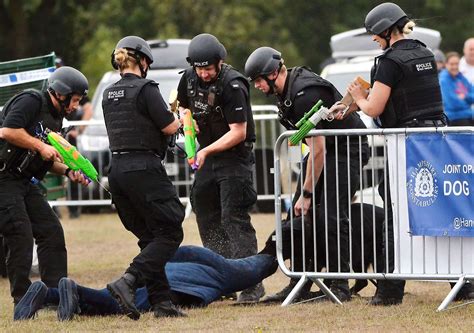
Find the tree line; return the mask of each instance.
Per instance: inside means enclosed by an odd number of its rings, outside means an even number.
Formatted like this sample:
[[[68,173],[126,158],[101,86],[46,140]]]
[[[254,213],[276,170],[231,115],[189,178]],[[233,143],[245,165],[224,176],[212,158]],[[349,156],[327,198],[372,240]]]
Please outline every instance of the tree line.
[[[126,0],[5,0],[0,3],[0,61],[42,55],[55,51],[67,64],[81,69],[90,79],[93,89],[103,74],[110,69],[110,55],[117,41],[125,35],[138,35],[146,39],[175,38],[190,38],[202,32],[208,32],[217,36],[228,50],[228,62],[241,71],[247,57],[255,48],[265,45],[274,47],[283,52],[286,63],[290,65],[308,65],[318,72],[320,63],[330,56],[329,40],[332,35],[348,30],[362,27],[367,12],[382,1],[362,0],[347,1],[343,0],[274,0],[270,1],[254,0],[152,0],[144,1]],[[441,0],[398,0],[397,4],[401,6],[410,17],[416,20],[418,25],[440,31],[442,36],[441,49],[445,51],[455,50],[461,53],[464,40],[474,35],[474,2],[470,0],[445,1]]]

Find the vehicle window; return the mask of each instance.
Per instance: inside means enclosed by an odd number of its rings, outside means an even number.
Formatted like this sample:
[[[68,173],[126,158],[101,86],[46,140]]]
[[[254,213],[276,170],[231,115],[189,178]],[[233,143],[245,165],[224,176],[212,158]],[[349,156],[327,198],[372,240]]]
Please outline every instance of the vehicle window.
[[[162,43],[152,44],[152,53],[154,60],[150,67],[152,69],[158,69],[181,68],[185,68],[189,66],[189,64],[186,60],[188,44],[169,44],[165,42]]]

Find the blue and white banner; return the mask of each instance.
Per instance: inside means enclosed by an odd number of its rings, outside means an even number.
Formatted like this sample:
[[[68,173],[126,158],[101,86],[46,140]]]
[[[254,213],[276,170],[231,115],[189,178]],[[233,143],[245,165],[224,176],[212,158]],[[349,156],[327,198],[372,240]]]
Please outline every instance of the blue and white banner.
[[[8,86],[25,83],[30,82],[43,80],[48,79],[51,74],[55,69],[55,67],[48,67],[50,68],[39,69],[21,72],[8,74],[0,75],[0,87]]]
[[[431,133],[429,134],[412,134],[407,136],[405,144],[406,150],[406,167],[407,197],[410,231],[412,235],[474,237],[474,134],[443,134]]]

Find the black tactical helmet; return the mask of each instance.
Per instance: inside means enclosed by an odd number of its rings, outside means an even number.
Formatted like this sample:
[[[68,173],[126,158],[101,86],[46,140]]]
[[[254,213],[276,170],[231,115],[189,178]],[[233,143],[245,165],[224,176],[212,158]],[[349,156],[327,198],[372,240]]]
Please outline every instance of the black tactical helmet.
[[[50,76],[48,80],[48,89],[52,90],[57,93],[64,96],[68,96],[73,94],[77,94],[83,96],[87,95],[88,91],[88,80],[81,72],[74,68],[67,66],[63,66],[56,69]]]
[[[217,64],[221,60],[225,59],[227,55],[226,49],[219,41],[216,37],[210,34],[204,33],[196,36],[192,39],[189,45],[188,50],[188,55],[187,60],[191,66],[200,67],[204,67],[213,64]]]
[[[281,53],[278,51],[270,47],[260,47],[255,50],[248,58],[245,65],[245,74],[250,80],[254,80],[260,76],[264,76],[272,73],[280,67],[282,63]]]
[[[398,22],[402,17],[407,17],[406,13],[397,5],[393,3],[387,2],[388,3],[383,3],[373,8],[367,15],[365,21],[365,27],[367,31],[372,34],[379,35],[384,31],[388,29]]]
[[[135,51],[146,58],[148,64],[153,63],[153,57],[150,46],[145,40],[140,37],[136,36],[126,36],[119,41],[116,46],[115,50],[122,48]],[[115,69],[119,69],[114,59],[114,51],[112,54],[112,64]]]

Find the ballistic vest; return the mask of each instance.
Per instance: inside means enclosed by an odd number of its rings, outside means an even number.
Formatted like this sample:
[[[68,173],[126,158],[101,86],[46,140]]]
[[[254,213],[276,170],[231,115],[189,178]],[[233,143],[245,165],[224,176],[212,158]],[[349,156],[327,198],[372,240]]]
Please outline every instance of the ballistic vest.
[[[25,129],[31,136],[36,137],[41,134],[46,128],[56,132],[60,131],[62,127],[63,116],[60,115],[56,109],[52,110],[45,92],[41,92],[33,89],[28,89],[19,93],[6,102],[3,111],[2,123],[7,114],[12,103],[21,96],[28,94],[41,101],[41,108],[34,119]],[[5,166],[5,170],[14,171],[28,151],[27,149],[17,147],[9,143],[4,140],[0,140],[0,170]],[[38,179],[42,179],[54,162],[43,160],[39,153],[34,158],[29,164],[27,169],[22,176],[29,178],[33,176]],[[25,112],[30,112],[33,110],[25,110]]]
[[[143,87],[148,84],[155,85],[159,85],[154,81],[141,78],[134,75],[130,75],[120,80],[106,89],[103,94],[103,101],[102,103],[105,123],[109,139],[110,151],[130,151],[151,150],[164,157],[167,146],[167,140],[165,135],[156,126],[147,112],[141,112],[138,109],[138,97]]]
[[[381,122],[382,127],[398,127],[415,120],[439,120],[444,119],[444,113],[436,63],[432,52],[428,50],[424,44],[417,40],[405,40],[396,43],[383,54],[375,59],[375,63],[372,72],[372,81],[379,65],[380,59],[386,58],[392,60],[397,64],[403,73],[403,79],[392,88],[390,97],[383,112],[379,117]]]
[[[234,90],[243,89],[246,97],[247,111],[247,135],[246,142],[241,142],[230,150],[234,151],[238,151],[242,153],[246,150],[244,146],[251,146],[250,143],[255,141],[255,127],[251,110],[249,95],[249,84],[246,78],[236,70],[227,64],[223,64],[216,81],[208,85],[202,86],[199,84],[199,80],[194,68],[190,68],[185,71],[185,75],[187,82],[187,95],[193,116],[201,130],[197,137],[199,143],[202,148],[211,144],[217,140],[229,131],[229,126],[224,116],[222,109],[223,98],[222,94],[227,85],[231,84]]]
[[[283,98],[279,98],[278,106],[280,123],[288,129],[292,130],[296,129],[295,124],[300,120],[294,110],[294,105],[295,99],[304,94],[306,88],[313,87],[319,87],[330,90],[333,95],[334,101],[338,101],[342,99],[341,95],[335,87],[329,82],[305,67],[296,67],[288,69],[288,84],[286,96]],[[344,120],[328,122],[323,120],[323,128],[330,129],[365,128],[364,124],[357,113],[350,113]],[[328,108],[332,105],[323,105]],[[317,100],[313,101],[316,105]],[[305,110],[306,112],[310,110]]]
[[[335,102],[343,98],[341,95],[333,85],[328,81],[311,71],[309,68],[303,66],[301,67],[288,68],[288,83],[286,95],[283,97],[279,97],[279,100],[277,104],[279,111],[278,115],[281,124],[285,127],[290,130],[296,129],[295,124],[300,120],[296,118],[294,110],[294,102],[296,98],[304,93],[304,89],[311,87],[319,87],[328,88],[333,93]],[[315,105],[318,101],[314,101]]]

